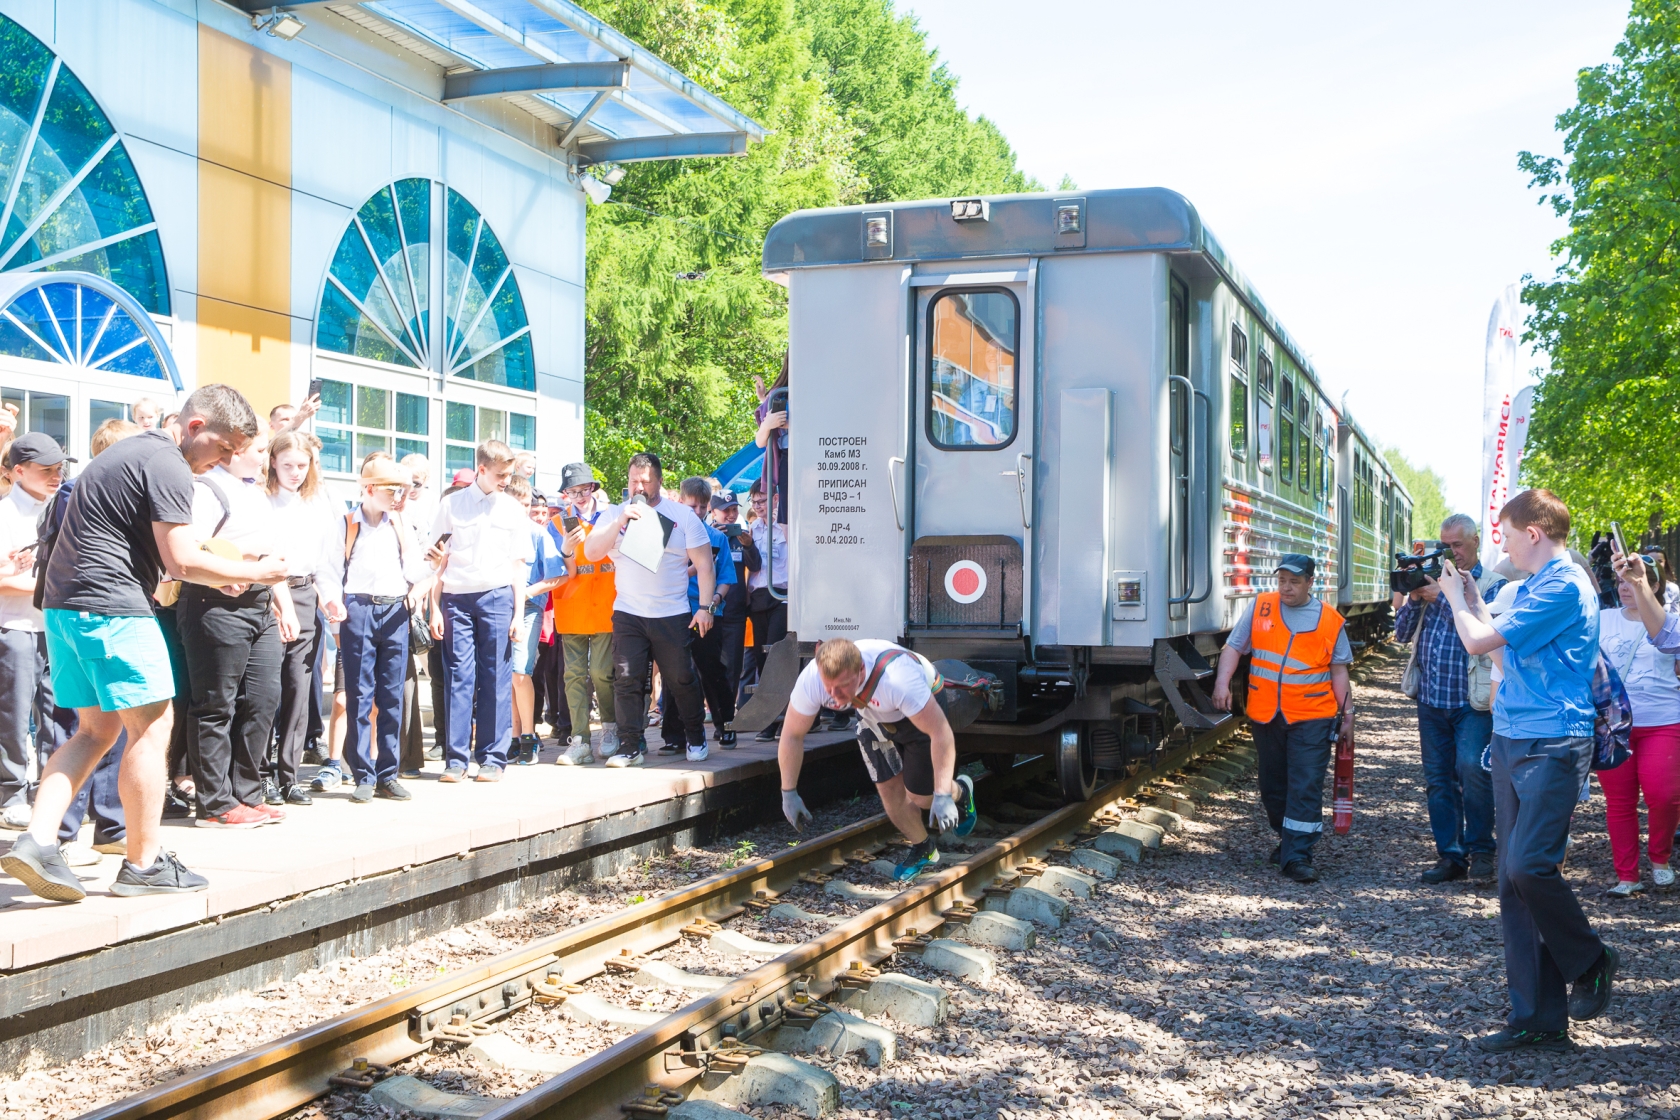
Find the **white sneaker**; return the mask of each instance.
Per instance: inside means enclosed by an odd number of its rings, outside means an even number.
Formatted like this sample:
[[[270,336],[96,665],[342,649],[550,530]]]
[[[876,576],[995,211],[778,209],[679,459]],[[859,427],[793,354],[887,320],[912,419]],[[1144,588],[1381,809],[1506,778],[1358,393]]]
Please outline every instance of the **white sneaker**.
[[[1674,885],[1676,878],[1675,872],[1667,865],[1654,865],[1652,869],[1653,882],[1657,887],[1668,888]]]
[[[16,830],[26,830],[30,824],[31,810],[30,805],[21,802],[5,808],[0,814],[0,827]]]
[[[475,762],[469,762],[467,767],[466,778],[469,780],[475,779],[480,769],[479,764]]]
[[[709,749],[707,745],[703,743],[699,745],[692,745],[687,748],[687,760],[690,762],[704,762],[709,756]]]
[[[597,758],[604,761],[616,755],[619,745],[619,736],[615,725],[608,725],[602,728],[600,744],[595,748],[595,754]]]
[[[102,862],[103,856],[88,845],[78,842],[71,842],[60,845],[60,852],[68,865],[72,867],[85,867],[96,866]]]
[[[645,751],[637,751],[632,753],[617,753],[606,760],[606,766],[610,768],[620,768],[640,766],[645,765]]]
[[[582,766],[591,764],[594,760],[590,747],[578,736],[572,736],[568,741],[567,747],[556,760],[557,765],[568,766]]]

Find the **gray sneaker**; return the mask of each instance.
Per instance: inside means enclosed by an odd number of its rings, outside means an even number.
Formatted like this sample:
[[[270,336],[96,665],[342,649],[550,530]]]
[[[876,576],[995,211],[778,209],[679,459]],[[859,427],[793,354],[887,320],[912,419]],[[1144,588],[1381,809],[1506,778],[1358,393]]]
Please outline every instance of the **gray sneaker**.
[[[7,854],[0,857],[0,870],[20,881],[39,897],[58,902],[78,902],[86,897],[86,892],[64,858],[56,844],[49,848],[41,845],[27,832],[19,836]]]
[[[344,780],[344,775],[338,766],[329,764],[322,767],[318,772],[311,784],[311,788],[316,792],[327,792],[337,789]]]
[[[605,761],[617,755],[619,746],[619,738],[616,725],[607,725],[602,729],[600,745],[595,748],[595,754],[598,759]]]
[[[160,852],[150,868],[142,870],[135,867],[125,859],[110,889],[114,895],[129,896],[156,894],[188,893],[206,890],[208,883],[207,879],[187,869],[173,852]]]

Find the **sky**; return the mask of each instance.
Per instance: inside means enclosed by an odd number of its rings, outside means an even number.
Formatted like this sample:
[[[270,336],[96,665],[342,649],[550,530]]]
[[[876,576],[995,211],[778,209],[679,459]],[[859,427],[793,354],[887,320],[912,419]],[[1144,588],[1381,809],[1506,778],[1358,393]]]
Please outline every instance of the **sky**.
[[[1083,189],[1160,186],[1184,193],[1308,357],[1333,397],[1346,391],[1349,410],[1371,437],[1444,476],[1449,505],[1474,509],[1481,481],[1481,391],[1488,317],[1502,290],[1527,274],[1548,278],[1556,268],[1549,247],[1566,229],[1516,166],[1519,151],[1563,155],[1555,117],[1574,103],[1577,70],[1610,61],[1627,23],[1627,0],[1419,0],[1403,5],[1214,0],[1191,7],[1126,0],[1067,0],[1044,7],[993,0],[898,0],[899,10],[913,13],[959,81],[958,102],[998,123],[1025,171],[1054,188],[1066,173]]]

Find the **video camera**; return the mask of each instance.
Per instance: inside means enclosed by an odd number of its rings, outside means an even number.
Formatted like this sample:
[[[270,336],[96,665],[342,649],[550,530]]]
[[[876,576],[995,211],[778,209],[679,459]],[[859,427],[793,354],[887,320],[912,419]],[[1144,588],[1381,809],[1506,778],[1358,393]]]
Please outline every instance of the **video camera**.
[[[1418,554],[1395,553],[1396,565],[1390,576],[1390,586],[1392,591],[1408,594],[1423,588],[1426,583],[1426,577],[1439,580],[1443,569],[1442,558],[1450,552],[1449,548],[1442,547],[1430,552]]]
[[[1595,533],[1588,557],[1590,572],[1597,587],[1600,606],[1603,610],[1621,607],[1616,576],[1612,564],[1613,557],[1612,538],[1610,534]]]

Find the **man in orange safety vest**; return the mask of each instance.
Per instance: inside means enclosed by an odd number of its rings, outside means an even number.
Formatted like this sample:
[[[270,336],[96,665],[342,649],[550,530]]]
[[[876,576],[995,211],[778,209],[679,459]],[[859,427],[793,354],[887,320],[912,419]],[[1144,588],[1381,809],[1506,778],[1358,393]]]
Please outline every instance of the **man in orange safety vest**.
[[[1315,560],[1302,554],[1285,554],[1276,568],[1278,590],[1259,594],[1247,608],[1222,649],[1212,700],[1217,709],[1232,709],[1231,680],[1243,654],[1250,654],[1246,707],[1257,749],[1260,796],[1270,824],[1281,840],[1270,857],[1286,877],[1304,884],[1318,879],[1311,854],[1322,829],[1322,789],[1336,739],[1338,711],[1352,719],[1348,665],[1353,661],[1341,614],[1312,595]]]

